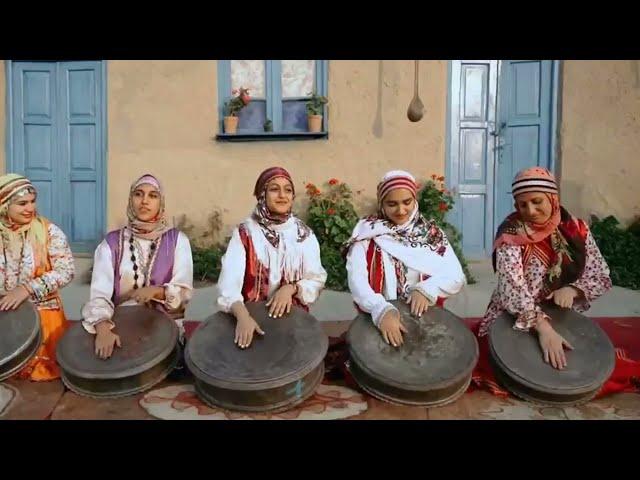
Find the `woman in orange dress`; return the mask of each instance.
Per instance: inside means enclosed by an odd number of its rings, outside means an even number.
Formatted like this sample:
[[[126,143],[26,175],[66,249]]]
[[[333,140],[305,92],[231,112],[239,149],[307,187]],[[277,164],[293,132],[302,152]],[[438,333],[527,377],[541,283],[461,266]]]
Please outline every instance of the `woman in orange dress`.
[[[74,262],[66,237],[60,228],[42,216],[38,215],[36,207],[37,191],[28,178],[15,174],[0,176],[0,311],[15,310],[26,300],[33,302],[39,314],[42,333],[42,343],[34,357],[16,376],[22,379],[45,381],[59,378],[60,374],[55,355],[56,345],[68,325],[58,290],[70,283],[74,276]]]

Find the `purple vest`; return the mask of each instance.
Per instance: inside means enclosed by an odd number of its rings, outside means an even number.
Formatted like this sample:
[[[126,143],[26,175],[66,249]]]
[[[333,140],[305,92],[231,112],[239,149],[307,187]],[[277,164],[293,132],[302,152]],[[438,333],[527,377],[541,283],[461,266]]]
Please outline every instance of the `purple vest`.
[[[149,284],[152,286],[160,286],[169,282],[173,275],[173,268],[175,256],[175,252],[179,231],[175,227],[166,232],[161,236],[155,261],[150,274],[150,280]],[[111,251],[112,263],[114,270],[114,291],[112,296],[112,300],[116,306],[120,304],[120,266],[124,249],[124,241],[123,228],[109,232],[106,236],[106,241]],[[157,307],[164,311],[164,306],[154,302]]]

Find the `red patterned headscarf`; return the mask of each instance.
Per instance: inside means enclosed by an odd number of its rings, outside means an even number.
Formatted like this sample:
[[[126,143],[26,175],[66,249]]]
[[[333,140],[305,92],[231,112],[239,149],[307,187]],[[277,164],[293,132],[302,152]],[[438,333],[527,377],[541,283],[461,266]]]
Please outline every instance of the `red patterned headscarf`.
[[[295,200],[295,188],[291,177],[288,171],[281,167],[272,167],[263,171],[257,179],[254,189],[254,196],[259,200],[253,213],[253,218],[260,226],[267,240],[276,248],[278,248],[279,242],[279,235],[274,231],[273,226],[282,224],[289,220],[292,216],[291,210],[284,214],[278,214],[270,211],[266,202],[266,192],[269,182],[277,178],[286,178],[289,182],[293,191],[293,195]]]
[[[526,245],[540,242],[552,234],[557,228],[561,221],[560,205],[557,184],[553,175],[549,170],[541,167],[533,167],[520,171],[515,177],[512,184],[512,194],[516,202],[518,196],[525,193],[536,192],[545,194],[549,200],[553,211],[545,223],[539,224],[524,221],[517,210],[507,218],[510,223],[516,225],[516,229],[507,229],[499,233],[494,243],[494,250],[504,244],[517,245]]]

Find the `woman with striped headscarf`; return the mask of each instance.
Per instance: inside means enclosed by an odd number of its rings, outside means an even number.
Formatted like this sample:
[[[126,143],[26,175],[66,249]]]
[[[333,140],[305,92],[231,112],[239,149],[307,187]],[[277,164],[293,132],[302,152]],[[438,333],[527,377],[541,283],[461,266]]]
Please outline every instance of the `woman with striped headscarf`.
[[[146,174],[134,181],[130,188],[127,212],[128,223],[125,227],[110,232],[95,251],[89,302],[82,309],[84,329],[95,335],[95,354],[104,359],[111,357],[115,346],[121,346],[121,340],[113,330],[117,326],[111,321],[116,306],[121,305],[147,304],[165,312],[175,320],[180,330],[180,342],[184,344],[184,332],[182,323],[186,306],[192,297],[193,289],[193,268],[192,253],[189,240],[184,233],[167,225],[165,217],[165,199],[163,187],[155,176]],[[177,370],[184,368],[180,361]]]
[[[280,167],[271,167],[262,172],[256,182],[253,193],[257,200],[257,204],[252,214],[234,230],[222,262],[222,267],[218,283],[219,294],[218,303],[222,311],[232,313],[237,321],[234,342],[241,348],[249,348],[255,331],[261,335],[265,333],[251,316],[245,306],[245,302],[267,301],[268,314],[273,317],[280,317],[290,312],[291,306],[296,305],[308,310],[308,306],[316,301],[326,281],[327,273],[321,265],[319,243],[309,227],[292,213],[295,190],[294,184],[288,171]]]
[[[572,308],[579,312],[583,312],[590,308],[590,303],[609,290],[612,285],[609,275],[609,269],[596,244],[585,222],[572,216],[559,202],[558,186],[552,173],[541,167],[532,167],[518,173],[512,184],[515,211],[506,218],[497,231],[493,254],[493,265],[498,277],[498,282],[479,328],[479,336],[487,335],[490,324],[503,312],[507,311],[516,317],[514,329],[526,331],[532,328],[536,330],[545,361],[555,368],[561,369],[568,365],[563,347],[572,348],[570,344],[553,329],[550,319],[540,308],[540,302],[549,299],[562,308]]]
[[[349,288],[359,309],[371,314],[374,323],[380,330],[386,342],[399,347],[403,342],[402,332],[407,332],[400,320],[399,312],[388,300],[402,299],[410,304],[412,314],[419,317],[432,305],[441,304],[446,298],[459,292],[466,281],[461,265],[446,236],[433,220],[427,220],[418,209],[416,180],[406,171],[397,170],[386,173],[377,187],[378,214],[362,219],[356,226],[348,243],[347,266]]]
[[[38,213],[36,208],[37,190],[27,178],[16,174],[8,174],[0,177],[0,240],[2,251],[0,259],[0,310],[4,311],[18,308],[26,300],[33,301],[39,313],[42,335],[42,343],[34,358],[16,375],[20,378],[41,381],[52,380],[60,377],[59,367],[56,362],[56,345],[68,325],[58,291],[72,281],[75,272],[73,258],[65,235],[60,228]]]

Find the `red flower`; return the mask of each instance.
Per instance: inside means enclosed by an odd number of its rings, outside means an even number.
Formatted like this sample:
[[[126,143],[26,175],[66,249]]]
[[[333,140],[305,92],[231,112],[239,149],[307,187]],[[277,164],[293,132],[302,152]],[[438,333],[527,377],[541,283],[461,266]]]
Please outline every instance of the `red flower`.
[[[441,212],[446,212],[448,209],[448,207],[446,203],[444,202],[440,202],[438,207]]]
[[[446,179],[445,178],[444,176],[440,176],[439,178],[438,176],[438,180],[441,182],[442,182]]]
[[[307,183],[306,186],[306,190],[308,195],[314,197],[312,196],[316,196],[320,195],[320,190],[312,183]]]
[[[437,179],[437,175],[433,174],[432,173],[431,177],[434,181],[435,180]]]
[[[328,181],[329,185],[335,185],[339,183],[340,183],[338,179],[334,178],[332,178]]]
[[[336,212],[336,210],[332,208],[328,208],[330,209],[327,209],[327,214],[330,215],[334,215]]]

